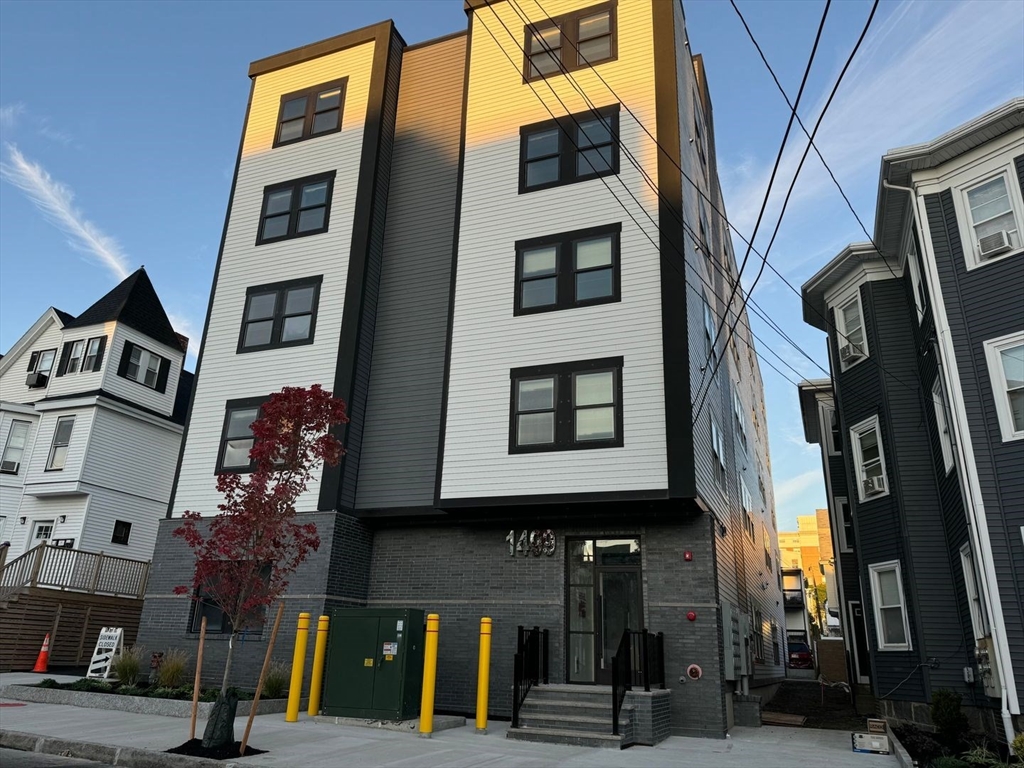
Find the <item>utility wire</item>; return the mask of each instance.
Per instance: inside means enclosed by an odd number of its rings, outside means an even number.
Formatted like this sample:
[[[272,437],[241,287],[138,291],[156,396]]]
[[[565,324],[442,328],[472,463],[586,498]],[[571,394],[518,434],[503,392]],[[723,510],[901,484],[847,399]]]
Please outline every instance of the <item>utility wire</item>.
[[[874,0],[870,13],[862,31],[844,65],[815,124],[801,158],[800,163],[791,182],[771,239],[763,257],[762,264],[743,302],[741,309],[746,306],[747,301],[755,289],[764,271],[767,261],[767,256],[774,242],[782,222],[785,211],[802,168],[810,149],[813,145],[813,137],[817,132],[833,100],[869,29],[880,0]],[[797,114],[795,105],[790,114],[790,126]],[[735,322],[729,332],[730,339],[734,331]],[[703,404],[703,399],[696,412],[698,415]],[[799,105],[799,95],[795,104]]]
[[[818,157],[864,234],[872,244],[893,276],[898,278],[886,258],[881,248],[877,245],[853,206],[845,191],[816,145],[803,122],[797,113],[797,121]],[[730,0],[733,7],[756,50],[788,106],[795,112],[795,108],[784,89],[740,10],[734,0]]]
[[[826,0],[821,19],[813,43],[806,67],[801,80],[795,105],[791,113],[773,166],[765,193],[746,252],[740,265],[737,279],[729,294],[726,304],[730,306],[739,286],[761,223],[765,214],[772,190],[796,115],[796,109],[800,104],[812,67],[830,8],[831,0]],[[713,355],[709,354],[705,361],[698,389],[699,393],[704,381],[704,375]],[[712,351],[723,331],[721,324],[716,330],[712,343]],[[705,398],[701,397],[700,404],[694,414],[694,420],[698,417]],[[767,259],[767,252],[761,256],[762,266]],[[711,375],[712,379],[718,367],[717,361]]]
[[[685,272],[680,272],[671,259],[661,253],[659,246],[612,189],[604,177],[598,177],[615,200],[630,217],[640,230],[651,243],[670,267],[683,277],[684,281],[695,293],[702,294],[686,277]],[[556,122],[559,128],[573,147],[577,152],[580,148],[571,134],[558,119],[551,107],[545,101],[532,83],[527,83],[534,94],[548,113]],[[741,336],[742,339],[758,358],[793,385],[798,386],[797,382],[790,379],[762,355],[756,349],[750,341]],[[643,205],[636,197],[621,178],[621,176],[617,176],[620,183],[633,200],[652,223],[657,231],[661,232],[657,223]],[[491,30],[481,17],[481,24],[511,64],[519,72],[519,67],[511,57]],[[578,130],[581,126],[579,121],[560,97],[549,82],[545,81],[552,93],[575,124]],[[802,379],[804,375],[792,366],[765,342],[765,347],[770,352],[785,366]],[[492,8],[492,12],[510,37],[515,43],[522,53],[526,54],[526,50],[517,40],[515,36],[504,22]],[[620,147],[624,152],[637,166],[639,170],[643,171],[629,152],[628,148],[620,143]],[[704,280],[697,270],[693,270],[704,285],[714,292],[714,288]],[[692,238],[697,243],[697,237],[684,221],[680,221],[689,232]],[[686,263],[685,256],[673,243],[673,248],[683,260],[685,270]],[[594,172],[599,171],[585,154],[583,155]],[[748,322],[747,327],[753,337],[759,341],[764,341],[759,337],[750,329]],[[707,308],[718,318],[723,317],[711,309],[710,303]],[[822,369],[828,375],[828,370]],[[584,92],[580,93],[587,98]],[[509,1],[514,5],[514,0]],[[659,191],[654,186],[655,192]]]

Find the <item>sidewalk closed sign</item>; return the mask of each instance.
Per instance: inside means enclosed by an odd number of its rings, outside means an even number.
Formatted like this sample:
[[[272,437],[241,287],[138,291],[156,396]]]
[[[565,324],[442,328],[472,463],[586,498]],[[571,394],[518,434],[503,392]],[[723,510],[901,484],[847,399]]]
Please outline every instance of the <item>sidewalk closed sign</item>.
[[[120,655],[123,650],[123,628],[109,627],[103,627],[99,635],[86,677],[91,678],[107,679],[110,675],[110,666],[115,655]]]

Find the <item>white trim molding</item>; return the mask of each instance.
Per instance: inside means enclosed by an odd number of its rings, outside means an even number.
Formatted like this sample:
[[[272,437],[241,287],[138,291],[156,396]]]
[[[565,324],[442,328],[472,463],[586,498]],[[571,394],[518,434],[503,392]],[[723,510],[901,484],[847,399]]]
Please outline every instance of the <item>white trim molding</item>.
[[[858,500],[862,503],[882,498],[889,495],[890,489],[888,482],[884,451],[878,415],[877,414],[849,428],[853,454],[853,463],[856,476]],[[874,474],[869,476],[865,470],[862,442],[862,438],[873,431],[877,442],[878,457],[869,461],[877,461],[881,471],[880,475]],[[874,478],[881,477],[883,489],[867,492],[866,487],[869,477]]]
[[[959,551],[972,625],[973,635],[976,640],[985,637],[990,633],[988,620],[984,609],[984,605],[978,587],[976,570],[974,564],[974,559],[970,543],[966,542],[962,546]]]
[[[947,474],[951,471],[954,465],[954,458],[949,413],[942,385],[941,379],[937,376],[932,387],[932,401],[940,443],[944,467]]]
[[[848,516],[852,530],[853,525],[852,508],[846,496],[835,496],[833,501],[836,512],[836,526],[838,537],[839,551],[843,553],[852,553],[855,549],[855,542],[850,541],[846,531],[846,521]],[[846,511],[844,516],[844,506]]]
[[[1003,442],[1024,439],[1024,423],[1019,430],[1014,422],[1014,417],[1010,397],[1010,385],[1004,365],[1003,355],[1009,350],[1020,347],[1024,357],[1024,331],[1019,331],[997,338],[988,340],[983,343],[990,381]],[[1024,388],[1014,387],[1015,391],[1021,392],[1020,396],[1024,398]]]
[[[875,621],[877,645],[880,651],[908,651],[912,649],[909,618],[903,586],[899,559],[868,565],[872,598],[872,607]],[[896,609],[900,610],[904,642],[888,642],[885,638],[885,630],[882,619],[882,610],[891,611]],[[882,587],[879,576],[887,572],[895,573],[896,580],[896,587],[898,594],[898,602],[882,603]]]

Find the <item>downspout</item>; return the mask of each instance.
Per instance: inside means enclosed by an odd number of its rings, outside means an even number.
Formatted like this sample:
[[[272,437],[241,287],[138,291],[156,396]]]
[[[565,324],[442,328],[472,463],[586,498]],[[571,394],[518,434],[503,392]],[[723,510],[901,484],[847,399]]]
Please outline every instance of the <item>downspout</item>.
[[[992,640],[1000,663],[1001,717],[1007,744],[1011,746],[1015,735],[1009,705],[1009,691],[1007,683],[1007,671],[1012,677],[1012,669],[1009,651],[1004,642],[1005,634],[996,631],[996,623],[1004,632],[1001,607],[991,594],[991,586],[997,582],[989,537],[983,535],[982,526],[986,524],[979,513],[980,497],[975,499],[975,493],[981,493],[970,482],[965,446],[970,434],[960,408],[950,407],[955,437],[956,456],[966,488],[964,494],[968,516],[968,525],[973,550],[978,553],[985,577],[980,580],[992,631]],[[937,357],[938,369],[944,395],[952,407],[955,401],[951,394],[950,376],[943,363],[942,346],[949,345],[947,352],[952,355],[950,331],[944,308],[941,312],[934,311],[942,303],[942,295],[936,276],[930,291],[939,350]],[[926,217],[920,209],[920,200],[916,188],[891,184],[883,177],[882,188],[908,192],[914,212],[922,227],[922,251],[925,251],[925,235],[928,234],[927,245],[931,245],[930,234],[925,232]],[[930,260],[923,258],[922,271],[926,280],[931,277]]]

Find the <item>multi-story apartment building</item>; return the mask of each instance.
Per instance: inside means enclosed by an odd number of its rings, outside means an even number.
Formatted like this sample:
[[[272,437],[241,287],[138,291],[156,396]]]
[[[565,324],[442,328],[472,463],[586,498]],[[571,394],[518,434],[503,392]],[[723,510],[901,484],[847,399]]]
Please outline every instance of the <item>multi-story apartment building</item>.
[[[846,653],[848,680],[866,693],[871,679],[870,654],[856,547],[852,511],[843,456],[844,443],[831,382],[828,378],[801,382],[799,394],[805,438],[809,443],[819,445],[822,457],[835,577],[829,587],[830,610],[837,608]]]
[[[158,523],[166,513],[193,375],[182,370],[188,341],[174,332],[146,272],[141,268],[76,317],[50,307],[0,360],[0,542],[9,542],[8,562],[41,542],[149,561],[155,547]]]
[[[190,582],[191,554],[172,534],[183,511],[216,512],[215,473],[247,471],[251,424],[262,401],[285,385],[323,384],[347,401],[351,420],[339,434],[347,451],[341,466],[322,470],[297,508],[318,529],[323,546],[292,578],[285,617],[343,606],[410,606],[442,614],[438,707],[472,712],[477,621],[485,615],[495,619],[491,711],[509,714],[517,624],[549,630],[551,682],[609,684],[613,656],[626,629],[663,632],[673,732],[722,736],[732,722],[734,695],[783,677],[783,615],[762,383],[742,303],[716,170],[711,105],[701,58],[691,54],[680,4],[661,2],[602,3],[562,0],[533,3],[469,1],[467,31],[409,46],[389,21],[252,63],[251,90],[176,482],[144,611],[140,641],[153,648],[190,642],[203,610],[222,631],[215,608],[173,594],[173,587]],[[234,669],[238,683],[253,685],[264,638],[249,635]],[[728,348],[718,325],[739,322]],[[207,658],[224,658],[215,642]]]
[[[873,686],[885,714],[911,718],[939,687],[960,691],[980,725],[1007,738],[1021,729],[1020,706],[1024,685],[1024,295],[1024,99],[1017,98],[928,143],[894,150],[883,156],[873,244],[851,244],[803,286],[806,321],[828,333],[837,428],[826,437],[840,437],[858,569],[867,609]]]

